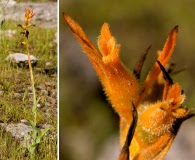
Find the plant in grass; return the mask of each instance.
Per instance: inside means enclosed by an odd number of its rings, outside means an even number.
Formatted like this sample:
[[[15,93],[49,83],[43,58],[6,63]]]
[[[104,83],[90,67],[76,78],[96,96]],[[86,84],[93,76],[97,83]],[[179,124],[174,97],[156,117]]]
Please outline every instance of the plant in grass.
[[[22,28],[23,31],[21,33],[25,38],[25,40],[20,43],[25,46],[28,57],[28,63],[29,67],[31,84],[33,96],[33,106],[32,108],[33,118],[32,120],[28,120],[31,126],[32,130],[32,132],[28,135],[25,136],[26,147],[30,153],[31,159],[34,159],[35,157],[36,148],[41,141],[41,140],[48,130],[48,128],[45,129],[41,131],[37,128],[37,105],[38,101],[36,96],[35,83],[33,73],[33,71],[30,58],[29,43],[28,44],[29,33],[28,28],[35,25],[28,23],[35,14],[35,12],[30,8],[26,9],[25,7],[25,24],[23,25],[19,24],[18,26]]]

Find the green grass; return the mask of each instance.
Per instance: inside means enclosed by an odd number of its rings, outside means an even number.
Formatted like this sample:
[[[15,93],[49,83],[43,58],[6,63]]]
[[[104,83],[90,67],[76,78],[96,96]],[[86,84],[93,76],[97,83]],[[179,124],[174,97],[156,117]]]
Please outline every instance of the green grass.
[[[0,159],[5,159],[14,160],[19,159],[28,160],[30,156],[26,149],[22,147],[21,146],[19,141],[13,138],[11,134],[9,133],[5,133],[1,127],[0,134],[0,138],[1,142],[0,147],[1,152],[0,155]],[[54,160],[57,159],[56,156],[57,151],[56,148],[56,136],[53,134],[52,136],[48,136],[44,138],[42,143],[40,143],[40,144],[37,151],[36,159]]]
[[[57,159],[57,117],[56,113],[57,103],[57,75],[47,75],[44,71],[46,62],[51,62],[53,67],[57,67],[57,44],[53,41],[55,37],[56,29],[49,29],[41,28],[37,27],[32,27],[29,29],[30,33],[29,38],[30,50],[30,54],[36,56],[39,60],[36,66],[33,71],[35,80],[35,86],[37,95],[37,99],[39,99],[39,108],[37,108],[37,125],[41,128],[43,124],[47,123],[47,124],[51,125],[49,133],[47,136],[44,136],[43,140],[39,145],[36,152],[36,159],[45,159],[50,160]],[[10,53],[14,53],[21,52],[26,53],[25,47],[20,44],[23,38],[20,34],[21,29],[17,26],[18,22],[11,21],[5,21],[1,29],[2,30],[16,30],[16,34],[10,38],[3,34],[0,35],[0,91],[4,92],[0,96],[0,121],[7,124],[15,123],[15,124],[19,123],[23,119],[29,120],[33,119],[32,111],[33,101],[33,97],[32,93],[29,69],[27,67],[22,68],[12,65],[5,61],[5,59]],[[0,159],[29,159],[30,156],[26,149],[21,145],[21,141],[13,137],[12,137],[10,133],[4,131],[3,126],[0,129]],[[43,89],[47,92],[47,94],[43,93]]]

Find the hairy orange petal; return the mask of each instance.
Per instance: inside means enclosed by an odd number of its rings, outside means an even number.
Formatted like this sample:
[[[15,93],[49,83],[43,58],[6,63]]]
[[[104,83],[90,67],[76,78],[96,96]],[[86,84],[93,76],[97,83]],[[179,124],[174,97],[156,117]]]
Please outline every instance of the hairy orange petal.
[[[106,56],[110,54],[110,50],[112,50],[112,49],[115,45],[115,40],[112,40],[113,37],[112,36],[110,32],[109,27],[107,23],[104,23],[102,27],[100,35],[98,39],[98,45],[99,49],[103,56]],[[108,46],[108,41],[111,44],[109,45]]]
[[[128,71],[124,65],[119,58],[119,54],[120,46],[116,43],[115,39],[111,34],[107,22],[102,26],[101,33],[98,39],[98,44],[100,51],[102,54],[101,56],[98,51],[95,47],[87,37],[81,27],[72,19],[67,15],[63,13],[64,18],[67,23],[74,34],[80,43],[84,52],[86,53],[94,66],[105,89],[105,91],[112,105],[119,115],[124,118],[126,122],[131,123],[132,119],[132,102],[136,103],[138,95],[139,87],[138,83],[134,75]]]
[[[79,41],[82,47],[83,51],[85,51],[88,55],[90,58],[92,53],[89,53],[88,50],[93,51],[93,56],[97,58],[100,58],[100,54],[98,52],[96,48],[88,38],[78,23],[71,18],[71,17],[64,13],[63,14],[64,18],[67,23],[75,36]]]
[[[63,13],[64,18],[69,27],[77,39],[80,43],[84,52],[86,53],[89,58],[96,69],[96,72],[97,70],[98,74],[102,74],[101,71],[101,67],[100,67],[102,64],[101,56],[96,48],[88,38],[81,27],[80,26],[80,25],[69,16],[65,13]]]
[[[164,67],[166,63],[167,63],[171,56],[173,52],[176,42],[177,34],[178,30],[178,26],[175,26],[171,31],[167,39],[162,52],[161,53],[160,55],[159,53],[158,61],[160,61],[160,62]],[[157,77],[161,71],[159,66],[156,62],[151,70],[144,83],[143,84],[142,91],[142,95],[140,96],[140,100],[141,100],[148,90],[153,84]]]

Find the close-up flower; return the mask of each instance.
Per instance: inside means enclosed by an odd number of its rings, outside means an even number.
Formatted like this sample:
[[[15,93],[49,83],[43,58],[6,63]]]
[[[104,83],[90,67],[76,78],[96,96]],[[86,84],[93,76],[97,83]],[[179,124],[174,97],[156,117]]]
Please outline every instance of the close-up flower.
[[[103,86],[105,93],[113,108],[118,114],[120,118],[120,141],[121,151],[119,159],[122,160],[156,160],[163,159],[172,144],[175,137],[183,121],[193,116],[194,116],[194,110],[183,105],[186,96],[185,95],[179,83],[174,83],[168,72],[165,69],[172,54],[175,46],[178,32],[178,26],[174,27],[169,34],[162,51],[158,55],[157,60],[143,82],[140,81],[141,69],[146,56],[145,53],[137,63],[138,65],[135,67],[134,72],[128,70],[122,62],[119,57],[120,46],[110,32],[109,25],[106,23],[103,24],[100,35],[98,38],[98,50],[88,38],[83,30],[78,23],[65,13],[63,13],[64,18],[69,27],[81,45],[83,50],[86,54],[91,62],[97,73]]]

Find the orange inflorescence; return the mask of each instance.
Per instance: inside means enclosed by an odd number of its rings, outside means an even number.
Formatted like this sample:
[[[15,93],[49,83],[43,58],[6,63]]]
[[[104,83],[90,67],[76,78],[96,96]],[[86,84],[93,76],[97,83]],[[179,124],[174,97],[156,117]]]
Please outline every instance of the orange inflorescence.
[[[31,19],[35,14],[35,12],[32,12],[34,11],[30,8],[26,9],[25,7],[25,24],[28,25],[28,24]]]
[[[120,143],[122,148],[119,160],[126,160],[130,159],[135,160],[158,160],[164,157],[171,145],[183,121],[193,116],[195,112],[191,109],[188,109],[182,105],[184,101],[185,97],[178,83],[174,83],[164,68],[171,56],[175,46],[178,29],[177,26],[173,28],[169,35],[162,51],[159,55],[156,62],[143,83],[140,83],[135,75],[127,69],[120,59],[119,56],[120,45],[117,44],[115,39],[111,34],[107,23],[103,24],[100,35],[98,39],[98,44],[99,50],[93,45],[77,22],[76,22],[70,17],[64,13],[63,15],[65,20],[80,43],[84,52],[86,53],[98,74],[107,96],[113,107],[120,116]],[[162,75],[164,76],[164,83],[161,82],[162,79]],[[161,94],[160,100],[156,95]],[[162,88],[162,84],[164,85],[164,89]],[[135,107],[137,111],[135,115]],[[163,74],[161,74],[160,74],[162,70]]]
[[[32,26],[36,26],[37,25],[31,24],[29,22],[31,19],[35,14],[35,12],[32,12],[34,11],[30,8],[26,9],[25,7],[25,14],[24,18],[25,24],[24,25],[18,24],[18,27],[21,27],[23,31],[20,33],[23,35],[28,39],[29,33],[28,28]]]

